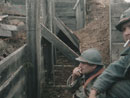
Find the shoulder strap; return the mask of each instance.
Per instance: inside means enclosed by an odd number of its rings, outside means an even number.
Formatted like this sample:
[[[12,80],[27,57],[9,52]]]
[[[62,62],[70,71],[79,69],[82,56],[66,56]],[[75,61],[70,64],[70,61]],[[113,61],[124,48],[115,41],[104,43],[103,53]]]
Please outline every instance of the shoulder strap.
[[[83,87],[84,87],[85,89],[88,84],[89,83],[95,78],[101,74],[104,70],[104,68],[101,69],[95,74],[86,80],[86,82],[85,82]]]

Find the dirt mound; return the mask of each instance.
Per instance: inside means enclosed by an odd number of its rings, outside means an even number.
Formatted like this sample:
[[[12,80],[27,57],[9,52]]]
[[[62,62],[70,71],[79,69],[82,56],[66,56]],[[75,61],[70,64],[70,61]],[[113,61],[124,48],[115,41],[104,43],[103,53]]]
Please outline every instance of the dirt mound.
[[[109,64],[109,58],[110,60],[109,55],[109,7],[106,2],[108,2],[108,0],[106,0],[104,3],[103,0],[95,1],[97,0],[89,0],[88,2],[87,9],[88,7],[87,12],[87,22],[86,22],[87,24],[85,28],[80,30],[74,33],[78,36],[78,39],[79,37],[81,43],[80,44],[80,48],[81,52],[89,48],[97,48],[101,53],[103,57],[103,61],[105,64]]]

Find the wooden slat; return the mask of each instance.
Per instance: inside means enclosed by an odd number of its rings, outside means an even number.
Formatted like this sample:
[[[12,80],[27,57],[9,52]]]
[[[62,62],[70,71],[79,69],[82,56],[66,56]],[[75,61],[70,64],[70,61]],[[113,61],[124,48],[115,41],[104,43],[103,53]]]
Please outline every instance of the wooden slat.
[[[65,42],[63,42],[54,34],[49,30],[42,24],[41,27],[42,27],[41,30],[42,32],[41,33],[43,37],[49,41],[54,44],[55,47],[59,49],[59,51],[61,51],[65,56],[74,61],[76,57],[80,56],[76,53],[70,48],[65,44],[63,43]]]
[[[26,22],[26,17],[18,16],[8,16],[9,21],[10,20],[17,19],[24,22],[25,24]]]
[[[7,67],[12,64],[16,62],[17,64],[17,60],[20,60],[18,59],[23,60],[21,58],[24,54],[24,53],[26,46],[25,44],[24,46],[23,46],[11,54],[1,61],[0,62],[0,73]],[[22,65],[22,62],[21,63]]]
[[[8,0],[9,3],[19,5],[25,5],[26,4],[26,0]]]
[[[28,58],[28,59],[30,62],[32,66],[31,70],[30,68],[31,74],[28,70],[27,74],[29,78],[27,78],[27,98],[40,98],[40,94],[39,93],[41,92],[40,85],[40,75],[39,77],[41,70],[39,70],[41,67],[41,48],[40,44],[41,40],[40,31],[40,3],[41,3],[40,0],[27,0],[26,2],[27,8],[26,6],[27,10],[27,28],[28,34],[27,32],[28,39],[28,43],[27,41],[28,46],[28,50],[29,50],[27,54]]]
[[[0,37],[12,37],[12,35],[11,31],[0,29]]]
[[[63,2],[71,3],[69,2],[73,3],[71,2],[76,2],[76,0],[55,0],[55,2],[60,2],[65,3]]]
[[[67,24],[70,26],[66,26],[64,22],[58,18],[58,19],[65,29],[70,35],[73,39],[77,45],[79,49],[79,44],[80,42],[77,36],[75,35],[74,35],[73,31],[68,27],[74,27],[76,25],[71,24]]]
[[[1,79],[0,84],[1,84],[15,71],[18,67],[24,63],[24,59],[23,61],[24,57],[22,56],[24,56],[26,45],[24,45],[24,46],[20,48],[13,53],[8,56],[1,61],[0,62],[0,81]]]
[[[76,26],[76,19],[74,18],[70,18],[60,17],[60,20],[62,20],[64,24],[68,27],[68,25],[71,25]],[[69,26],[69,28],[70,28],[70,27]]]
[[[120,43],[124,42],[123,35],[122,37],[122,32],[120,32],[116,30],[112,30],[111,33],[111,42],[114,43]]]
[[[79,43],[76,43],[76,39],[75,41],[72,36],[76,36],[72,34],[74,33],[68,29],[62,21],[58,18],[58,20],[55,16],[55,21],[56,23],[60,30],[61,29],[64,33],[74,45],[78,48],[79,48]],[[69,30],[66,30],[67,29]],[[78,40],[78,39],[77,38],[77,40]]]
[[[41,24],[42,22],[45,26],[46,25],[47,19],[47,9],[46,11],[47,7],[46,0],[41,0]]]
[[[87,7],[86,2],[88,1],[84,0],[83,1],[83,6],[84,4],[83,9],[83,19],[86,20],[86,11]],[[85,27],[86,23],[86,21],[83,21],[83,27]]]
[[[111,53],[111,58],[112,56],[111,60],[112,62],[117,60],[118,58],[119,60],[120,54],[125,48],[123,47],[124,43],[112,43],[111,48],[112,48]]]
[[[25,78],[25,76],[21,77],[21,79],[15,84],[16,85],[12,87],[9,93],[6,98],[25,98],[26,97],[25,88],[26,84],[25,86],[26,83]]]
[[[56,10],[56,16],[60,16],[64,17],[68,16],[67,17],[71,16],[69,17],[73,16],[74,17],[75,16],[75,12],[73,11],[67,10],[69,9],[65,10],[59,9],[61,10]]]
[[[81,5],[79,4],[76,9],[76,21],[77,25],[76,23],[77,28],[75,29],[79,29],[83,28],[83,21],[85,21],[83,18],[83,11],[81,11]]]
[[[10,90],[11,91],[14,84],[16,84],[21,77],[20,77],[22,73],[23,70],[23,66],[21,66],[7,79],[0,87],[0,94],[1,98],[5,98],[8,94]]]
[[[0,24],[0,27],[5,30],[13,31],[17,31],[18,30],[17,26],[13,25],[4,24]]]
[[[124,10],[128,9],[130,5],[130,3],[117,3],[115,4],[111,4],[111,13],[112,17],[120,17],[120,16]]]
[[[56,8],[64,8],[62,7],[72,8],[73,10],[73,6],[76,4],[73,2],[56,2],[55,5]]]
[[[4,4],[3,8],[1,9],[3,9],[3,13],[10,14],[8,15],[13,15],[26,16],[26,6],[24,5],[12,5]]]

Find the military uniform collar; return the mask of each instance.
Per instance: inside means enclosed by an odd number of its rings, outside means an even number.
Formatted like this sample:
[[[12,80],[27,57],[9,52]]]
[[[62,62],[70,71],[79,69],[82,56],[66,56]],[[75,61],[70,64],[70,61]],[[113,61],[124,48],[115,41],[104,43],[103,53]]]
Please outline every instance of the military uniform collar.
[[[129,47],[125,49],[120,55],[123,56],[130,54],[130,47]]]

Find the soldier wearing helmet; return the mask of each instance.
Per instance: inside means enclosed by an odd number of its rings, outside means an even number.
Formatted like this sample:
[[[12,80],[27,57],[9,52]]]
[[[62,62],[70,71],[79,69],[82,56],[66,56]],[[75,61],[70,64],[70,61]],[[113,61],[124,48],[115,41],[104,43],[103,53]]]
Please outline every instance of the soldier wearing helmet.
[[[102,58],[100,54],[96,49],[92,48],[90,49],[89,49],[85,51],[77,58],[75,59],[80,63],[78,67],[74,68],[74,69],[71,76],[68,78],[67,83],[68,88],[73,94],[73,98],[88,98],[89,92],[92,85],[96,78],[102,73],[104,69],[103,67]]]
[[[89,98],[97,98],[96,95],[100,95],[102,92],[106,92],[106,97],[104,98],[130,98],[130,8],[123,12],[123,13],[120,18],[120,20],[118,24],[116,25],[116,29],[122,32],[123,37],[126,42],[124,46],[127,48],[121,53],[121,57],[116,61],[109,65],[102,74],[103,75],[100,75],[93,85],[90,93]]]

